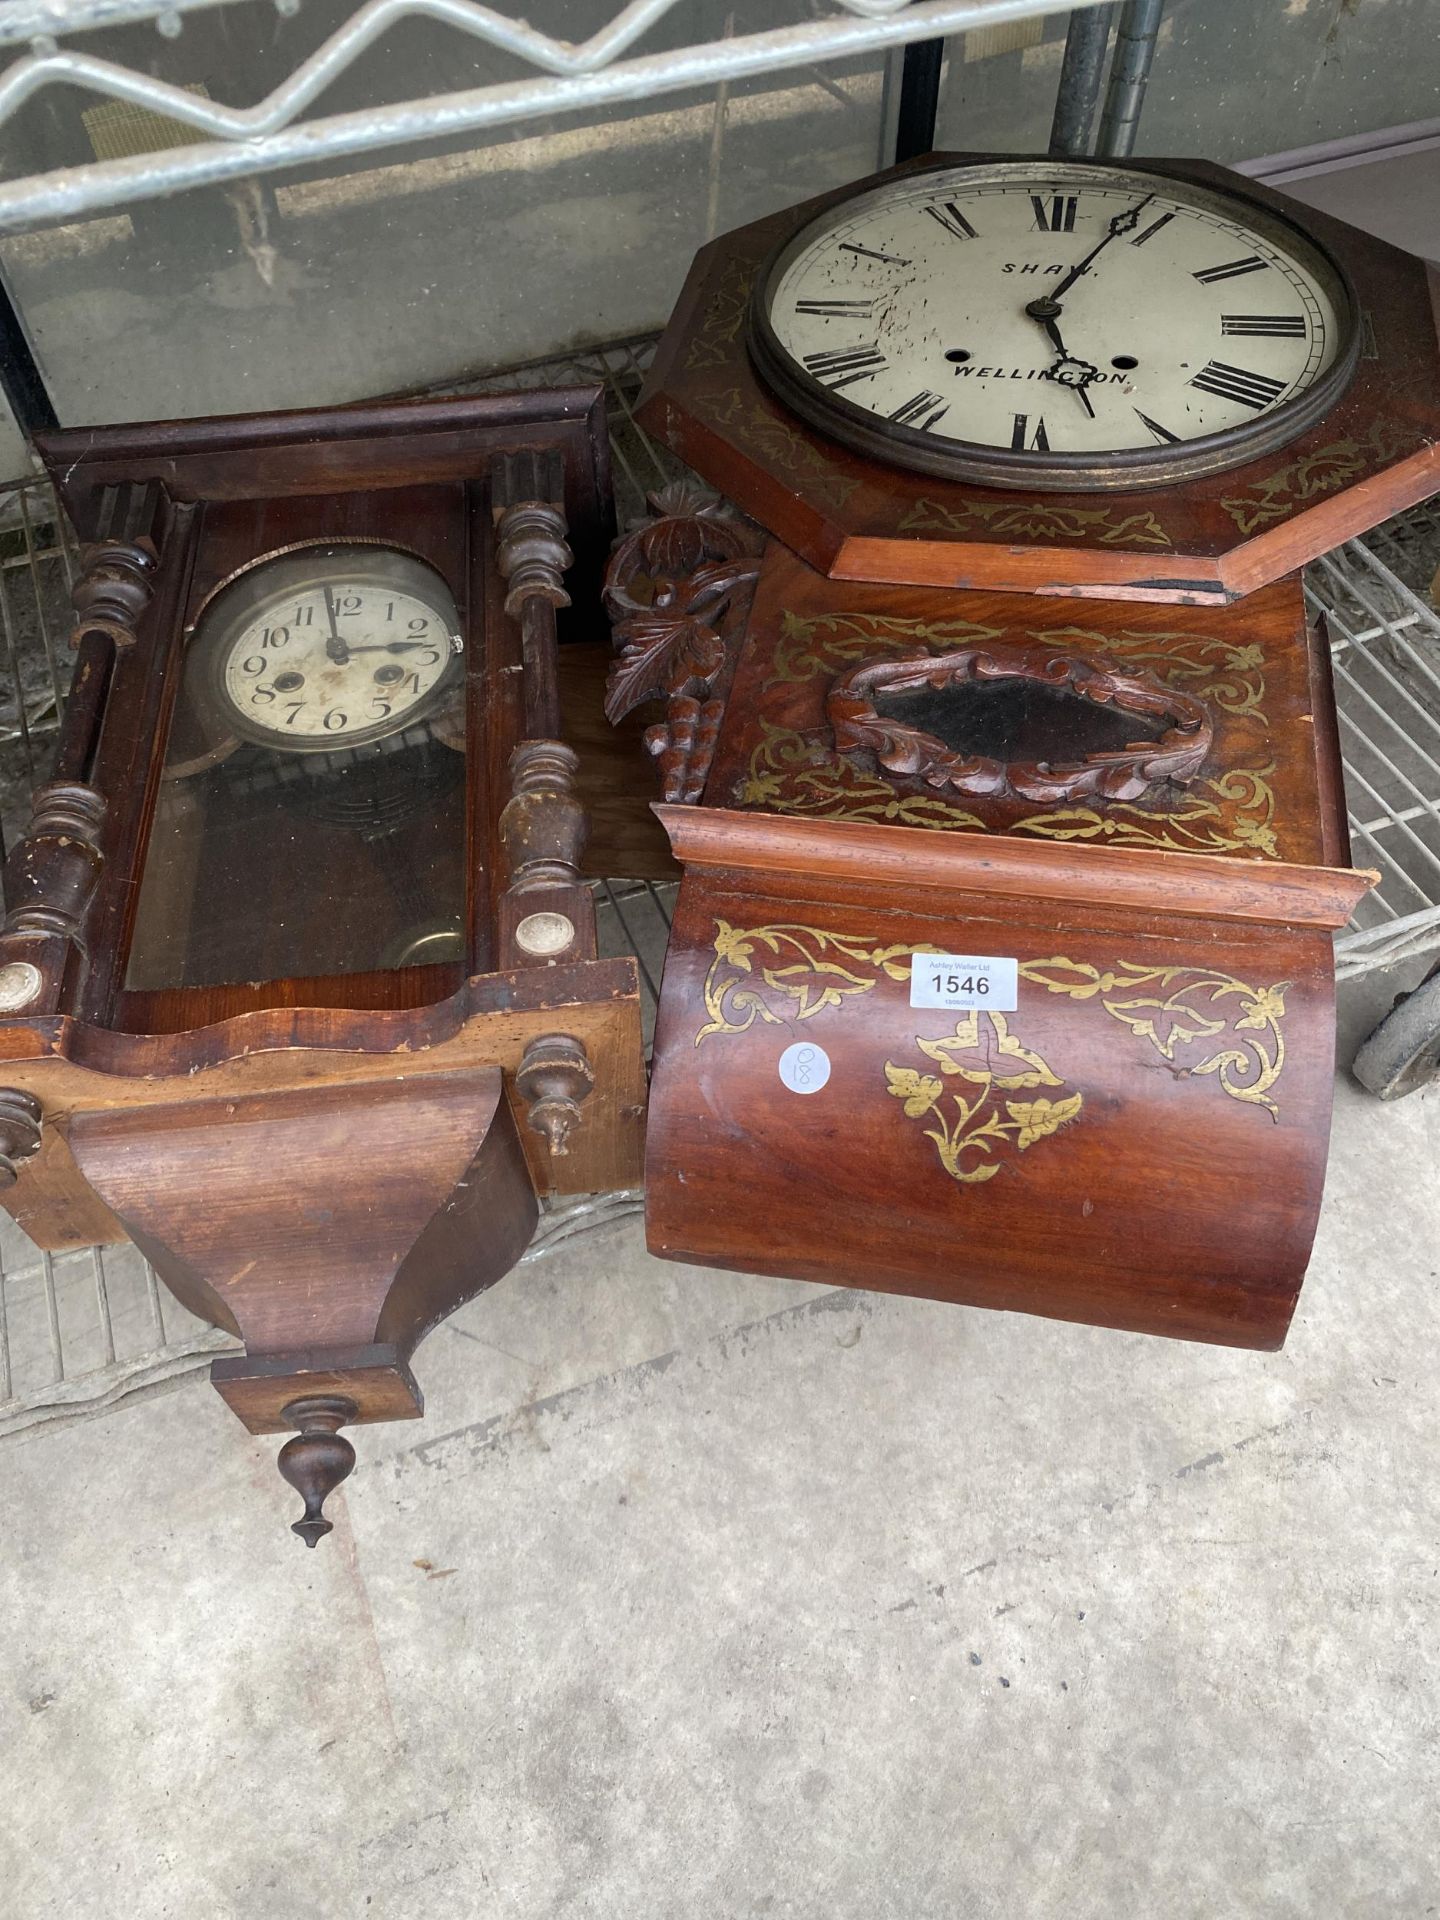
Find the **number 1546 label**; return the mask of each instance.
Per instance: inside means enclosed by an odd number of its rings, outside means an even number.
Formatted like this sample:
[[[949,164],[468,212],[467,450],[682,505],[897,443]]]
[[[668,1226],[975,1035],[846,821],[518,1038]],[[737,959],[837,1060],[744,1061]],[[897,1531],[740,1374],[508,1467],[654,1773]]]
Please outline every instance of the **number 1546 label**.
[[[1005,1012],[1017,1009],[1018,965],[1016,958],[916,953],[912,962],[910,1004],[916,1008],[953,1009],[982,1009]]]

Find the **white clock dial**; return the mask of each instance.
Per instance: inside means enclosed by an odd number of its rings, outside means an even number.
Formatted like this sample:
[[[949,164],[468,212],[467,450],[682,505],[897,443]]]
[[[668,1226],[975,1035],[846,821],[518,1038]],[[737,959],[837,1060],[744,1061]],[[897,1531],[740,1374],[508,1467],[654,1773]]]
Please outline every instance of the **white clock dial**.
[[[998,161],[913,173],[833,208],[787,244],[762,280],[753,344],[763,371],[815,423],[902,464],[992,479],[1049,472],[1055,485],[1113,463],[1101,483],[1144,484],[1160,476],[1233,463],[1299,431],[1336,398],[1353,364],[1355,326],[1344,277],[1318,245],[1259,203],[1163,174],[1074,162]]]
[[[384,548],[356,547],[297,550],[255,569],[228,588],[203,619],[196,643],[210,647],[216,703],[226,724],[244,739],[299,752],[347,747],[393,734],[431,711],[457,676],[460,646],[454,602],[440,577],[410,557]]]

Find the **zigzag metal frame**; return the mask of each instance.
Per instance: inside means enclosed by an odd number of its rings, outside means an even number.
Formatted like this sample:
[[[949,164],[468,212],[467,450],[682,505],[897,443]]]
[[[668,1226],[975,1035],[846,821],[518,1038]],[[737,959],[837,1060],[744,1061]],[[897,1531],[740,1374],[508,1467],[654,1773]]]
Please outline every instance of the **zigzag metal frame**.
[[[151,18],[173,33],[181,15],[219,0],[0,0],[0,45],[29,41],[32,50],[0,75],[0,126],[44,88],[65,84],[141,107],[192,127],[207,139],[196,145],[71,168],[0,184],[0,231],[13,231],[175,191],[420,140],[449,137],[543,115],[611,105],[1064,10],[1055,0],[830,0],[835,17],[626,60],[620,57],[685,0],[630,0],[603,29],[582,43],[558,40],[474,0],[369,0],[266,98],[251,108],[231,108],[106,60],[57,48],[53,36]],[[541,77],[293,123],[355,60],[394,26],[417,15],[440,22],[541,69]]]

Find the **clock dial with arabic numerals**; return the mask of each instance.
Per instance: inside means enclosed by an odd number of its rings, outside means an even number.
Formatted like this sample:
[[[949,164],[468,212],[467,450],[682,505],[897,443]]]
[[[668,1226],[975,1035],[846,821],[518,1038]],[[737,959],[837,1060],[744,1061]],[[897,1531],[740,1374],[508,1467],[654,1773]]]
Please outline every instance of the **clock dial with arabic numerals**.
[[[433,713],[459,680],[461,644],[455,600],[439,575],[409,555],[380,545],[309,546],[260,563],[224,589],[201,616],[194,644],[204,652],[212,707],[226,731],[254,743],[293,752],[315,752],[359,745],[392,735]]]
[[[1343,272],[1318,243],[1276,212],[1244,197],[1157,170],[1054,160],[992,161],[912,172],[833,206],[779,249],[760,277],[751,316],[750,348],[770,386],[810,423],[845,443],[897,465],[959,478],[1056,488],[1153,485],[1239,464],[1299,434],[1338,400],[1359,351],[1356,308]]]

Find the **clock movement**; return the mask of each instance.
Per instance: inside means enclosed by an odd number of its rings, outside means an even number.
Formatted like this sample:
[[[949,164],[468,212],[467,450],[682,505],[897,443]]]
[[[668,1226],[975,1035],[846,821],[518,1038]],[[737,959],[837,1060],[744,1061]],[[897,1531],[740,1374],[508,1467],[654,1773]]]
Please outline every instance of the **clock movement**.
[[[7,1208],[45,1249],[130,1236],[185,1305],[244,1342],[212,1367],[213,1383],[252,1433],[292,1433],[279,1462],[306,1502],[296,1530],[311,1546],[329,1527],[322,1501],[355,1461],[341,1426],[421,1413],[412,1349],[441,1318],[506,1273],[529,1241],[543,1195],[636,1184],[645,1094],[635,963],[598,960],[574,751],[561,734],[556,641],[571,601],[593,604],[612,520],[601,392],[578,388],[524,395],[46,434],[40,447],[85,545],[75,594],[78,658],[55,771],[9,864],[0,958],[0,1169]]]
[[[668,495],[613,554],[606,590],[618,648],[606,707],[613,721],[662,701],[645,741],[661,772],[662,817],[683,870],[657,1025],[645,1164],[650,1248],[678,1258],[1263,1349],[1284,1341],[1309,1256],[1323,1185],[1333,1072],[1333,935],[1376,876],[1351,869],[1327,647],[1306,619],[1297,565],[1434,488],[1440,420],[1433,278],[1420,262],[1207,164],[935,155],[721,236],[700,253],[657,353],[639,415],[723,497]]]

